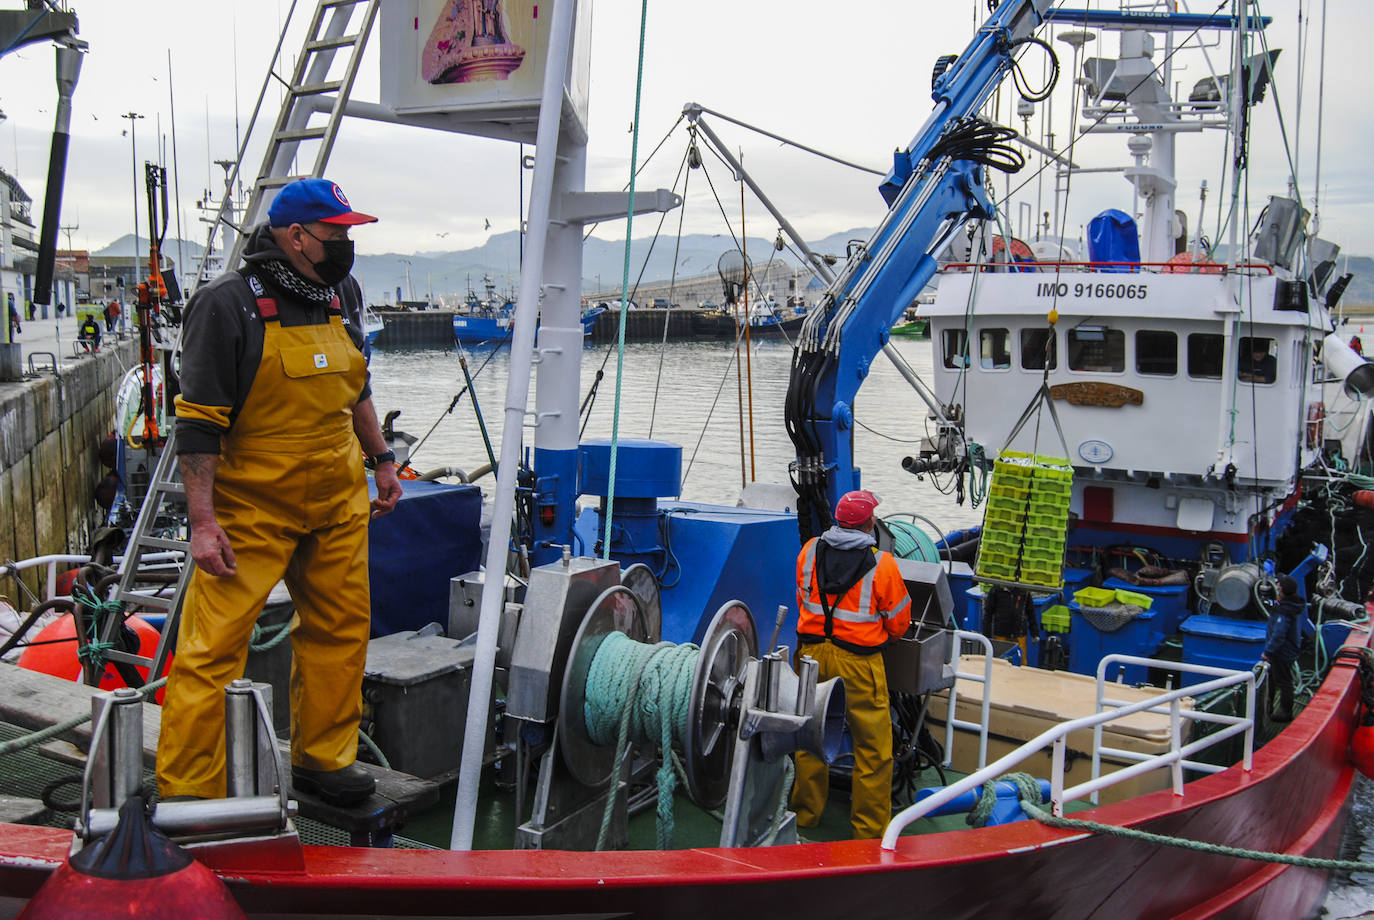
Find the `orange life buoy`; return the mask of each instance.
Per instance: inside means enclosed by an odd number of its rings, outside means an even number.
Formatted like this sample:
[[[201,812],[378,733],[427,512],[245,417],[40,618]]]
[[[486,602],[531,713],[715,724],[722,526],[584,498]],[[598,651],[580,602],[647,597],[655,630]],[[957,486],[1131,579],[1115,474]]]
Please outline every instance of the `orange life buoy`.
[[[1195,255],[1190,252],[1182,252],[1169,258],[1162,269],[1162,273],[1184,273],[1219,274],[1224,271],[1224,266],[1211,260],[1204,254]]]

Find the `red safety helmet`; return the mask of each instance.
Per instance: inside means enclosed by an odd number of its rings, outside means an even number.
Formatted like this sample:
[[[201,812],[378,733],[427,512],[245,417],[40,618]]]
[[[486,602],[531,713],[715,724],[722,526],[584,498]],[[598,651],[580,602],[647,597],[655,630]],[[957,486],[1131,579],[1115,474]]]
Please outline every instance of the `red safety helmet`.
[[[847,493],[840,498],[835,508],[835,519],[840,526],[855,527],[865,524],[873,515],[876,508],[880,503],[880,498],[872,492],[867,490],[855,490]]]

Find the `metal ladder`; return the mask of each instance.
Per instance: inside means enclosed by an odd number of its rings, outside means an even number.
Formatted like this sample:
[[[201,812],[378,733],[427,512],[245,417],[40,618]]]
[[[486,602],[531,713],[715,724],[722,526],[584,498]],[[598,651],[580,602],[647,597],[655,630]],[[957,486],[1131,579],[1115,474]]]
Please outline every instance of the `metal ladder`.
[[[194,567],[188,541],[157,534],[164,504],[185,506],[185,486],[180,480],[176,451],[176,426],[172,424],[149,483],[147,492],[118,569],[119,580],[110,600],[122,603],[125,609],[139,609],[163,612],[167,617],[156,648],[151,657],[114,647],[104,650],[105,661],[148,668],[149,682],[159,676],[175,644],[184,593]],[[181,560],[175,563],[175,578],[170,567],[163,572],[144,567],[143,558],[147,553],[181,553]],[[116,643],[118,631],[124,622],[124,616],[106,616],[98,625],[98,640],[102,643]],[[99,681],[99,673],[87,675]]]
[[[279,188],[299,178],[322,176],[327,164],[376,14],[380,0],[320,0],[312,19],[258,173],[254,181],[242,224],[224,267],[232,270],[239,262],[246,242],[247,230],[265,217],[266,207]],[[311,171],[298,176],[290,171],[301,142],[314,141],[320,142]],[[348,55],[342,74],[330,78],[336,53],[347,50]],[[329,115],[326,123],[310,125],[311,116],[327,107]],[[226,187],[232,189],[238,168],[226,179]],[[211,227],[212,238],[219,221]],[[348,31],[356,19],[356,29]]]

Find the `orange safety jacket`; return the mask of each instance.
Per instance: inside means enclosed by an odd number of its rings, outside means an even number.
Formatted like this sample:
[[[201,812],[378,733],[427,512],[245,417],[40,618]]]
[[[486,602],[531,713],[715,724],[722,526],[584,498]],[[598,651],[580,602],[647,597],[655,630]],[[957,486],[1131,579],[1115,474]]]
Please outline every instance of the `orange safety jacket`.
[[[812,538],[802,549],[797,562],[798,635],[802,642],[828,640],[839,647],[862,653],[874,653],[892,637],[901,637],[910,626],[910,596],[895,560],[889,553],[873,548],[877,563],[841,596],[821,597],[816,572],[816,560],[819,538]]]

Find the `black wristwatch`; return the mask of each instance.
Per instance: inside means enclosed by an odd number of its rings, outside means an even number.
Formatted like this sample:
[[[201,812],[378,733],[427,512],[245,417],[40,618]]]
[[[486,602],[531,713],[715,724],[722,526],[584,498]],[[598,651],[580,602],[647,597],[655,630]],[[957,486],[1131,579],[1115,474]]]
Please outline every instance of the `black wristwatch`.
[[[396,461],[396,455],[394,450],[389,449],[369,458],[375,468],[376,466],[386,462],[390,462],[394,464]]]

